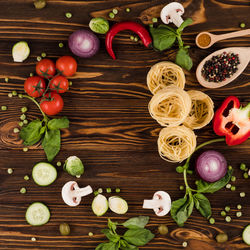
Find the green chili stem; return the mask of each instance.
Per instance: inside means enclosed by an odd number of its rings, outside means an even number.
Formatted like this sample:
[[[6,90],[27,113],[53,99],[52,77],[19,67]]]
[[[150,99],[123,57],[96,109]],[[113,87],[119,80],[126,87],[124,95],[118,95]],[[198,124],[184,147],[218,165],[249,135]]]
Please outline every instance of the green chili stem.
[[[47,122],[48,121],[48,117],[46,115],[42,110],[40,107],[39,103],[32,97],[31,97],[27,95],[24,95],[22,96],[28,99],[29,99],[34,102],[39,109],[42,114],[44,118],[44,121]]]

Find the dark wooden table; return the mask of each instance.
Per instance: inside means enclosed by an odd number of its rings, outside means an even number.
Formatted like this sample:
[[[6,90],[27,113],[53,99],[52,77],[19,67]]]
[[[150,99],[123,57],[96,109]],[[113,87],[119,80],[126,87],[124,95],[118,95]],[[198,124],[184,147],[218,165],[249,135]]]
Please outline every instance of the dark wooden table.
[[[48,58],[55,60],[60,56],[70,54],[66,40],[73,31],[87,26],[91,17],[108,17],[108,13],[115,7],[120,11],[113,21],[136,20],[148,24],[153,17],[158,16],[161,9],[168,1],[129,1],[125,0],[111,1],[64,1],[56,0],[48,1],[46,8],[39,10],[34,9],[32,0],[0,0],[0,105],[8,105],[8,111],[0,111],[0,249],[93,249],[101,242],[106,240],[100,231],[106,226],[107,218],[122,221],[132,216],[145,215],[151,216],[149,227],[156,235],[155,239],[141,249],[182,249],[182,241],[188,241],[188,249],[250,249],[243,242],[241,236],[242,230],[250,221],[249,180],[243,179],[239,166],[242,161],[249,166],[250,141],[237,146],[229,147],[222,143],[205,147],[209,149],[215,149],[223,153],[235,170],[234,174],[237,178],[235,192],[224,189],[208,196],[212,205],[212,210],[216,223],[212,226],[195,210],[183,228],[179,228],[169,215],[162,217],[155,216],[152,211],[142,209],[143,199],[150,199],[155,191],[162,190],[168,191],[174,201],[184,195],[179,189],[183,182],[183,177],[175,172],[176,164],[171,164],[162,160],[158,155],[156,142],[161,128],[149,115],[147,107],[151,94],[146,87],[146,74],[152,65],[163,60],[174,60],[175,50],[169,50],[164,53],[158,53],[135,44],[129,38],[132,33],[122,32],[115,38],[114,49],[118,59],[114,61],[107,54],[104,44],[104,36],[100,36],[101,44],[100,52],[91,59],[77,59],[79,65],[77,74],[72,79],[73,85],[68,92],[63,95],[65,106],[62,114],[70,118],[70,128],[62,132],[62,149],[54,161],[64,161],[69,155],[76,155],[81,158],[85,166],[85,174],[77,180],[80,186],[90,185],[95,189],[102,187],[121,188],[121,196],[127,200],[129,205],[129,212],[122,217],[108,211],[103,217],[96,217],[91,210],[92,195],[88,196],[78,207],[72,208],[65,205],[61,198],[60,191],[65,182],[73,179],[58,166],[58,179],[49,187],[38,187],[31,178],[28,182],[23,179],[24,175],[30,174],[34,163],[47,160],[40,145],[32,146],[25,154],[19,135],[13,133],[13,128],[18,126],[21,106],[29,107],[28,120],[41,116],[35,105],[27,100],[7,97],[8,93],[14,90],[23,92],[23,82],[35,68],[36,57],[45,51]],[[245,70],[238,79],[221,89],[209,90],[200,86],[195,77],[195,70],[201,59],[217,49],[233,46],[249,46],[249,36],[226,40],[215,45],[208,50],[199,50],[194,43],[194,37],[201,31],[220,33],[239,30],[239,23],[244,22],[249,27],[250,0],[187,0],[182,2],[185,8],[184,17],[192,17],[194,24],[186,29],[184,35],[184,43],[191,46],[190,53],[194,61],[194,67],[190,72],[186,72],[186,90],[197,89],[207,93],[215,103],[216,109],[227,95],[236,95],[244,105],[250,101],[250,66]],[[25,222],[25,212],[28,205],[35,201],[45,202],[51,210],[51,218],[48,224],[40,227],[32,227]],[[29,43],[31,50],[29,58],[24,63],[13,63],[11,49],[14,43],[23,39]],[[195,132],[199,143],[216,137],[210,124],[204,128]],[[72,232],[70,236],[60,236],[58,227],[61,222],[68,222],[71,226]],[[227,223],[219,213],[226,205],[231,205],[232,223]],[[220,232],[226,232],[230,238],[226,244],[217,244],[214,237]],[[167,224],[171,232],[166,236],[160,236],[157,232],[158,224]],[[235,216],[237,204],[241,204],[243,216],[239,218]],[[27,193],[23,195],[19,193],[21,187],[27,187]],[[65,12],[71,12],[74,16],[69,20],[65,16]],[[246,198],[240,198],[239,192],[246,191]],[[7,168],[13,168],[14,172],[11,176],[7,172]],[[58,48],[58,42],[64,42],[64,48]],[[124,12],[127,7],[132,8],[130,13]],[[93,237],[87,236],[90,231],[94,233]],[[5,77],[9,77],[9,83],[4,82]],[[31,237],[36,237],[36,242],[31,242]],[[191,182],[198,177],[194,176],[190,177]]]

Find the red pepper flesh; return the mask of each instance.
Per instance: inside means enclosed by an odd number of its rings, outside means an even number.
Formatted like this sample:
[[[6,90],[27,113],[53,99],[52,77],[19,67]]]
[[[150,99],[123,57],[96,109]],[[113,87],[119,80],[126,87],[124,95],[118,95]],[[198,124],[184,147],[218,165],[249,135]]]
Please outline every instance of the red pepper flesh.
[[[226,141],[227,145],[231,146],[240,144],[245,141],[250,137],[250,120],[249,116],[250,110],[250,103],[242,109],[240,106],[240,102],[238,98],[234,96],[228,96],[224,101],[219,109],[215,113],[213,124],[213,128],[215,133],[220,136],[226,136]]]
[[[110,56],[114,59],[116,59],[115,55],[112,48],[112,43],[113,39],[118,32],[125,30],[130,30],[136,33],[140,38],[145,46],[148,47],[152,42],[152,40],[149,33],[146,29],[145,27],[138,23],[130,21],[126,21],[128,22],[121,22],[114,25],[112,27],[107,34],[105,39],[106,49]]]

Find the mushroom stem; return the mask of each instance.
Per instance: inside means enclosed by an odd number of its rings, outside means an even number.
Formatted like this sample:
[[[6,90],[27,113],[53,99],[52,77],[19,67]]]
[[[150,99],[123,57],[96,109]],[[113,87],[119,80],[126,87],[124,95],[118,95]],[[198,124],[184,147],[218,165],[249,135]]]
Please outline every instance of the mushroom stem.
[[[158,200],[152,199],[154,200],[144,200],[143,207],[145,209],[155,209],[160,207],[160,201]]]
[[[73,191],[72,192],[72,196],[75,197],[79,197],[86,196],[92,193],[93,191],[91,187],[92,186],[87,185],[89,186],[83,187],[85,188],[80,188],[76,189]]]
[[[173,23],[178,27],[183,23],[183,20],[181,16],[175,11],[174,11],[170,13],[170,18],[171,18]]]

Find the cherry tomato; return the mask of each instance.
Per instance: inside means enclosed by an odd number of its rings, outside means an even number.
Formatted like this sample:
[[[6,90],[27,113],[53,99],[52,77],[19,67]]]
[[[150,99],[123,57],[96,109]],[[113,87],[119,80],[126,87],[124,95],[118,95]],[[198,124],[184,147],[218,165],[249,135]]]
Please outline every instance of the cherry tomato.
[[[76,73],[77,69],[77,63],[75,59],[73,57],[69,56],[61,56],[56,62],[56,67],[63,75],[68,77],[72,76]]]
[[[50,90],[57,93],[63,93],[67,91],[69,86],[69,84],[67,78],[63,76],[59,75],[55,77],[51,80],[50,85]]]
[[[36,73],[41,76],[47,78],[52,78],[55,74],[56,70],[55,65],[53,61],[49,59],[43,59],[37,63],[36,68]]]
[[[50,92],[52,93],[46,93],[42,100],[41,101],[40,106],[43,112],[48,115],[55,115],[60,112],[63,108],[64,103],[62,97],[58,94],[54,92]]]
[[[46,84],[43,78],[39,76],[34,76],[27,78],[24,84],[24,89],[25,91],[28,95],[37,98],[35,97],[39,97],[44,93],[46,86]]]

